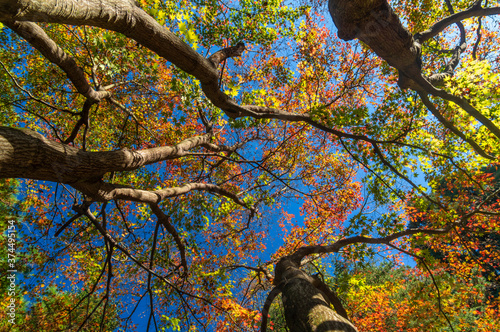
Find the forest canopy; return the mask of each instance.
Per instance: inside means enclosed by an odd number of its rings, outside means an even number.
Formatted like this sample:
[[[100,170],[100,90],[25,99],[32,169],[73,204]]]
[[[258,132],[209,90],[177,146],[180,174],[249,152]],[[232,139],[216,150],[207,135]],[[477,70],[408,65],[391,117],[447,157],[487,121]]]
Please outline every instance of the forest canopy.
[[[358,0],[207,0],[43,0],[0,0],[0,191],[2,328],[9,330],[92,331],[423,331],[500,331],[500,220],[499,216],[500,62],[498,1]]]

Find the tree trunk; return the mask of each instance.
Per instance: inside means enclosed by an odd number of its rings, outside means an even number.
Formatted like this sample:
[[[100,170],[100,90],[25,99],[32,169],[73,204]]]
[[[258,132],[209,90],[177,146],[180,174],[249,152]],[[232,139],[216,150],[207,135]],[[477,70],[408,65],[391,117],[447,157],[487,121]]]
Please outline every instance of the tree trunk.
[[[275,282],[280,288],[282,292],[282,297],[287,325],[291,332],[357,332],[357,330],[348,319],[344,318],[332,309],[325,294],[314,286],[314,279],[299,268],[299,264],[295,262],[289,257],[285,257],[276,264],[276,273]]]

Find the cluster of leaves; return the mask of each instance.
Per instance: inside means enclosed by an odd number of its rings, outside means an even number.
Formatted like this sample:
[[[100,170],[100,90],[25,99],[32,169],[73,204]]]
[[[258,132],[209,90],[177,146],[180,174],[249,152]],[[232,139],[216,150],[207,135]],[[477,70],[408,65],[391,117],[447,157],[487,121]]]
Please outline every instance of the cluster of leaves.
[[[45,262],[40,257],[40,253],[36,248],[23,241],[24,233],[20,224],[19,212],[24,209],[15,197],[19,189],[19,182],[13,179],[2,179],[0,183],[0,228],[6,232],[0,235],[0,252],[2,259],[1,263],[0,298],[2,305],[2,310],[0,314],[0,329],[7,331],[95,331],[101,324],[102,307],[98,314],[87,320],[88,310],[94,306],[98,300],[93,294],[89,296],[84,292],[42,284],[37,285],[35,291],[26,281],[34,282],[32,278],[39,264]],[[104,325],[104,331],[113,331],[119,325],[115,303],[108,308]],[[8,246],[10,236],[8,230],[13,226],[15,230],[14,246]],[[14,302],[15,316],[14,320],[16,324],[12,324],[12,317],[8,315],[11,311],[6,306]],[[15,269],[10,265],[12,258],[15,262]],[[11,279],[14,274],[15,280]]]
[[[421,331],[425,329],[445,331],[451,331],[448,323],[439,310],[445,312],[450,318],[452,327],[460,330],[489,331],[497,329],[499,325],[497,301],[485,301],[484,296],[487,281],[483,278],[478,278],[474,280],[464,280],[458,275],[449,273],[440,268],[434,268],[432,274],[424,272],[417,267],[404,267],[395,268],[393,264],[385,264],[378,265],[372,264],[356,269],[341,269],[334,279],[340,296],[346,300],[346,306],[350,312],[350,316],[360,331]]]

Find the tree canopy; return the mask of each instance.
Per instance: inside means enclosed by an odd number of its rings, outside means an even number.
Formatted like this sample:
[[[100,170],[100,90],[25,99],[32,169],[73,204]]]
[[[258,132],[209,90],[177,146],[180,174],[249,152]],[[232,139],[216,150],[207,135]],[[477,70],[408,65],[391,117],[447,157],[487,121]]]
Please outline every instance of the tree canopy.
[[[16,320],[38,330],[37,317],[49,317],[47,303],[59,307],[58,320],[61,331],[111,330],[120,324],[120,330],[233,331],[272,330],[278,312],[283,312],[288,331],[419,331],[425,329],[494,331],[500,328],[499,298],[484,285],[499,283],[499,183],[495,180],[500,148],[500,47],[498,41],[500,8],[497,1],[359,0],[299,1],[277,0],[136,0],[0,0],[0,179],[21,179],[17,203],[6,193],[0,220],[16,226],[15,253],[25,300],[34,304],[24,317],[19,309]],[[4,180],[0,193],[12,191],[13,180]],[[377,267],[377,260],[388,260],[393,263]],[[384,276],[374,281],[369,274]],[[13,297],[4,292],[4,302]]]

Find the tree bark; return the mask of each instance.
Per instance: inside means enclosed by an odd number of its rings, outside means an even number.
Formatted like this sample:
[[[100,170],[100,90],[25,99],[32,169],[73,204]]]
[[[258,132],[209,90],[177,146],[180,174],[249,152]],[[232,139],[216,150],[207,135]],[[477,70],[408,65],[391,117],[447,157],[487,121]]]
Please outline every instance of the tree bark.
[[[277,263],[276,268],[275,284],[281,289],[286,321],[288,327],[291,332],[357,332],[357,330],[349,320],[343,317],[333,310],[330,305],[326,295],[314,286],[314,279],[299,268],[299,264],[289,257],[285,257]]]
[[[141,150],[123,150],[96,152],[83,151],[72,146],[50,140],[35,132],[27,129],[0,127],[0,178],[21,178],[51,181],[68,184],[72,184],[84,182],[96,182],[106,173],[116,171],[129,171],[134,170],[142,166],[170,159],[178,158],[184,156],[189,149],[199,146],[208,146],[210,139],[210,135],[198,136],[187,139],[174,146],[166,146]]]
[[[333,20],[338,30],[338,35],[340,39],[347,40],[358,39],[366,44],[379,56],[383,59],[391,66],[399,70],[400,74],[400,81],[405,78],[421,74],[420,55],[421,48],[419,43],[415,41],[412,35],[401,23],[397,15],[394,13],[387,0],[353,0],[349,1],[341,0],[329,0],[329,9]],[[405,76],[401,78],[401,73]]]

